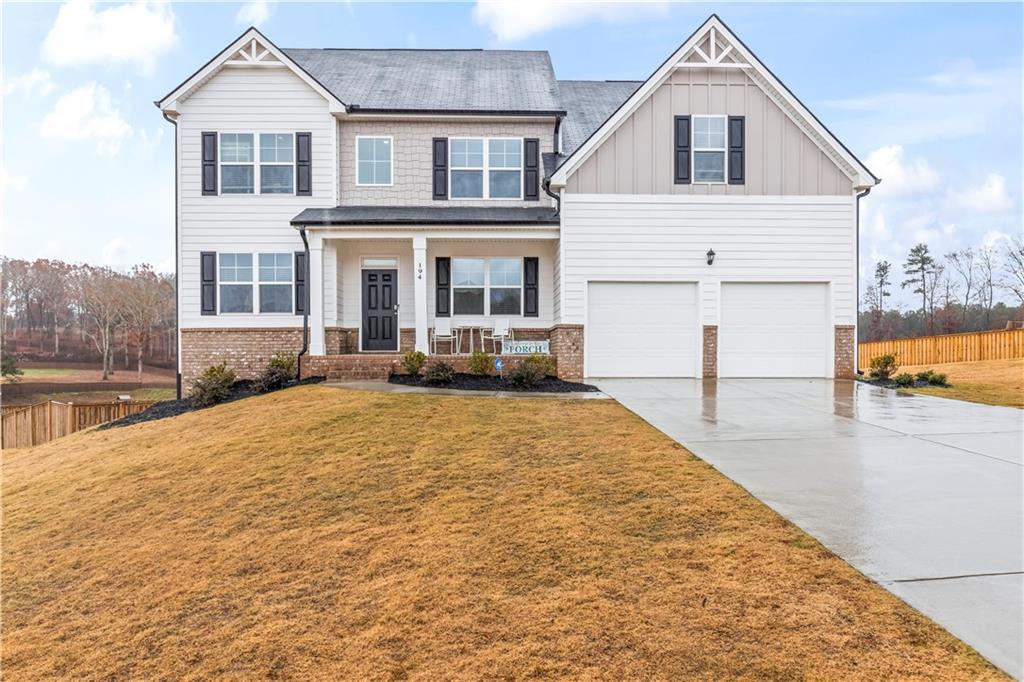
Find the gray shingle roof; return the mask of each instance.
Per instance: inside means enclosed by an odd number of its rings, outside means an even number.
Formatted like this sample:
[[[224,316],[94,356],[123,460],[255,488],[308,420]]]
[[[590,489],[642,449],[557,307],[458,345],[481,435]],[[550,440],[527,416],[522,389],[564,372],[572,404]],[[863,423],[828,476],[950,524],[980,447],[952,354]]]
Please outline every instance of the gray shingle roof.
[[[551,112],[563,110],[549,55],[545,51],[478,50],[355,49],[282,49],[285,53],[346,105],[375,110],[445,110]]]
[[[643,81],[589,81],[559,80],[558,84],[561,102],[568,113],[562,124],[562,156],[568,156],[573,152],[641,85]]]
[[[293,226],[342,225],[392,225],[405,224],[428,225],[473,224],[484,225],[558,225],[559,221],[554,208],[550,207],[405,206],[342,206],[331,208],[307,208],[290,221]]]

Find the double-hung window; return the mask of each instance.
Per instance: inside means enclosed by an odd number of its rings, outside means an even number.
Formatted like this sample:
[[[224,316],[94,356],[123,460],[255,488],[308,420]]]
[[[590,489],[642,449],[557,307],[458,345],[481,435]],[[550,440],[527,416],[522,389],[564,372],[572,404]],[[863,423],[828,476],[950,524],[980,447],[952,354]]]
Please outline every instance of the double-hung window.
[[[295,146],[294,133],[220,133],[220,160],[221,194],[294,194],[295,168]]]
[[[451,138],[449,142],[450,196],[454,199],[481,198],[498,199],[522,199],[522,160],[523,140],[519,138]]]
[[[726,179],[726,159],[727,153],[726,116],[693,116],[693,176],[694,182],[716,183],[724,183]]]
[[[522,315],[522,303],[523,263],[521,258],[452,258],[452,310],[455,315]]]
[[[259,299],[259,312],[264,313],[292,313],[293,297],[292,253],[258,253]]]
[[[368,185],[392,185],[393,142],[391,137],[366,137],[360,136],[356,138],[357,174],[356,184],[361,186]]]
[[[253,276],[252,253],[219,253],[220,313],[253,313]]]

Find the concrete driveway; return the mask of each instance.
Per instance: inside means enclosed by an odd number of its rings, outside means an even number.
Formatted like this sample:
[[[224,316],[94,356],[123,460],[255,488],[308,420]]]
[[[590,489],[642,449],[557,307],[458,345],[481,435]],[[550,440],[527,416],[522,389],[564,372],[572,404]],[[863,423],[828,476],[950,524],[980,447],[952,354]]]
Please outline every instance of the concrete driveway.
[[[848,381],[808,380],[729,380],[617,379],[591,381],[631,410],[705,460],[869,576],[968,643],[1002,669],[1019,678],[1024,670],[1022,606],[1024,584],[1022,482],[1024,475],[1024,411],[921,396],[909,396]]]

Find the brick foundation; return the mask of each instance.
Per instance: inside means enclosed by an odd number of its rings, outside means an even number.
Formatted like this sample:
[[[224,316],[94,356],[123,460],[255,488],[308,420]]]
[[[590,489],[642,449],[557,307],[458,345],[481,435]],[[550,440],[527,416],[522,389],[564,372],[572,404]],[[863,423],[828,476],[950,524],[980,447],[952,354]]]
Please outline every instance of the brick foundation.
[[[556,325],[550,329],[550,353],[557,358],[558,366],[557,376],[561,379],[571,381],[579,381],[583,379],[584,371],[584,327],[580,325]]]
[[[223,362],[241,378],[256,378],[266,367],[271,357],[278,352],[298,353],[302,346],[302,328],[276,328],[230,329],[226,328],[204,329],[181,329],[182,384],[184,393],[190,393],[193,380],[207,367]]]
[[[717,378],[717,347],[718,329],[717,325],[703,325],[703,332],[702,377],[708,379],[713,378]]]
[[[855,379],[855,366],[854,362],[855,350],[855,327],[851,325],[835,325],[834,330],[834,375],[836,379]]]

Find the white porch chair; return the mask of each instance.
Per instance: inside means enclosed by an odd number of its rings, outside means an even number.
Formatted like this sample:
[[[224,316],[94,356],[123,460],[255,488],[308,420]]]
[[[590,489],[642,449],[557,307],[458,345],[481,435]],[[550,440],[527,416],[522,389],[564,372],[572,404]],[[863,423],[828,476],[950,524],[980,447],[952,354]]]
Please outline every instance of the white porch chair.
[[[432,336],[432,354],[437,355],[437,341],[448,342],[450,346],[449,351],[450,354],[455,354],[459,345],[458,334],[453,330],[450,318],[435,318]]]
[[[481,330],[481,345],[484,346],[487,340],[491,340],[494,354],[499,354],[500,350],[499,344],[506,340],[510,341],[514,341],[514,331],[511,327],[509,319],[495,319],[492,328]]]

